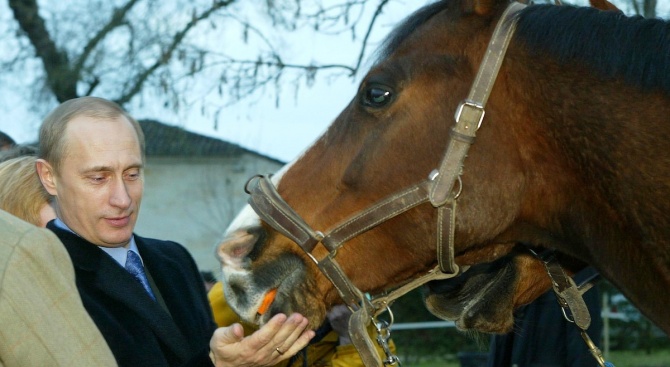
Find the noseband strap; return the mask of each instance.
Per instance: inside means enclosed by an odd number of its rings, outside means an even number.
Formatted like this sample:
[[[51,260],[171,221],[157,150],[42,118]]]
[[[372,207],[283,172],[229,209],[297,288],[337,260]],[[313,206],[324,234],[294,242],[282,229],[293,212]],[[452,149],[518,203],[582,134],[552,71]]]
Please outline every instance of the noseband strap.
[[[345,303],[353,312],[350,322],[350,337],[366,366],[381,366],[382,363],[367,332],[368,323],[388,308],[393,301],[410,291],[430,281],[455,277],[461,272],[453,259],[453,241],[448,241],[449,247],[446,251],[438,249],[438,253],[449,258],[448,263],[453,272],[445,273],[438,266],[429,272],[377,297],[368,297],[353,284],[343,271],[335,259],[338,250],[346,241],[371,229],[387,220],[428,201],[428,193],[433,180],[426,180],[408,189],[390,196],[338,225],[326,235],[312,229],[281,197],[268,176],[258,175],[251,178],[247,183],[245,189],[250,196],[249,203],[262,220],[279,232],[300,246],[335,287]],[[327,250],[325,256],[318,258],[313,251],[319,243]],[[398,358],[394,356],[389,356],[383,364],[395,364]],[[450,236],[453,240],[453,225],[448,225]],[[447,215],[449,222],[453,224],[453,216]]]
[[[344,221],[325,235],[321,232],[313,230],[281,197],[268,176],[256,175],[247,182],[245,190],[250,195],[249,203],[256,213],[270,226],[300,246],[334,285],[347,305],[353,310],[358,310],[363,303],[372,310],[382,310],[393,300],[430,280],[450,278],[458,274],[459,269],[453,260],[453,249],[446,250],[449,262],[455,271],[446,274],[438,269],[434,269],[425,275],[402,286],[382,297],[383,301],[373,302],[354,286],[344,273],[335,260],[338,250],[347,241],[363,233],[392,218],[428,201],[428,191],[432,181],[426,180],[410,188],[390,196],[367,209]],[[321,243],[327,250],[326,255],[318,259],[313,250]]]

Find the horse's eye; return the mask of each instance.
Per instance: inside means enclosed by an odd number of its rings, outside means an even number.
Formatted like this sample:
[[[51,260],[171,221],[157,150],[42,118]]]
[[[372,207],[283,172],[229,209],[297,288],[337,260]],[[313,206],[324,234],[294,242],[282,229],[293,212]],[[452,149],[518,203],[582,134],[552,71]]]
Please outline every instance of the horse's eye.
[[[393,94],[391,90],[387,87],[378,85],[371,85],[366,88],[361,98],[362,105],[369,107],[378,108],[382,107],[386,105],[391,101]]]

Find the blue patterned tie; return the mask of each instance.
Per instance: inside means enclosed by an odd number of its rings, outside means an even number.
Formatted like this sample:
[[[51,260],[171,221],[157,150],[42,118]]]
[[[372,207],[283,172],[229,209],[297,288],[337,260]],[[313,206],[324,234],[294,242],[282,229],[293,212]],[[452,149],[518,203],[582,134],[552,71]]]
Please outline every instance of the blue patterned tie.
[[[144,270],[141,260],[138,254],[133,251],[128,251],[127,255],[127,259],[125,265],[126,270],[143,286],[152,299],[156,300],[154,295],[149,284],[146,276]]]

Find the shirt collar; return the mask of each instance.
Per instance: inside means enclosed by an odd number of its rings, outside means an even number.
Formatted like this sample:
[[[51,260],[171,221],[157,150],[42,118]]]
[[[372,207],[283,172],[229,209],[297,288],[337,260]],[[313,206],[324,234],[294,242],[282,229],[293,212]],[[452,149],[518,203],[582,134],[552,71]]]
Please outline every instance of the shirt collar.
[[[111,257],[118,263],[123,267],[125,267],[127,256],[127,251],[133,251],[141,257],[140,253],[138,249],[133,235],[130,240],[128,245],[124,247],[120,247],[112,248],[113,247],[96,246],[106,253]],[[66,230],[80,237],[77,233],[70,229],[60,218],[56,218],[54,224],[61,229]]]

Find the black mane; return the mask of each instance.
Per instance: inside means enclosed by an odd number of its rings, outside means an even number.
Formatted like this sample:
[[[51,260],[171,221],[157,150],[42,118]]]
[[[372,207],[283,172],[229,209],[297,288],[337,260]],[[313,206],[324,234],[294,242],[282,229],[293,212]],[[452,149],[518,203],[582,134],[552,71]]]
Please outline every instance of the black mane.
[[[670,93],[670,23],[657,19],[646,19],[640,16],[628,17],[618,12],[604,11],[586,7],[539,5],[530,6],[521,13],[515,39],[524,43],[533,54],[549,55],[560,63],[578,63],[589,66],[604,78],[622,78],[628,83],[639,87],[644,90],[660,90]]]
[[[601,11],[593,8],[585,7],[546,5],[534,5],[528,7],[521,13],[515,37],[516,42],[523,42],[534,55],[547,55],[562,63],[575,62],[590,66],[603,78],[622,78],[628,83],[639,87],[644,90],[660,90],[670,94],[670,23],[659,19],[646,19],[640,16],[628,17],[615,11]],[[403,21],[386,39],[376,54],[376,63],[388,57],[422,24],[449,7],[455,1],[437,1],[418,10]]]
[[[448,1],[438,1],[438,2],[422,7],[406,18],[388,35],[376,53],[375,64],[387,58],[400,47],[401,44],[420,26],[437,14],[443,11],[449,3]]]

